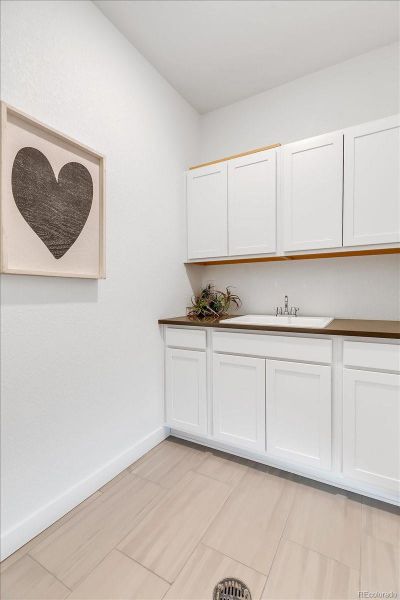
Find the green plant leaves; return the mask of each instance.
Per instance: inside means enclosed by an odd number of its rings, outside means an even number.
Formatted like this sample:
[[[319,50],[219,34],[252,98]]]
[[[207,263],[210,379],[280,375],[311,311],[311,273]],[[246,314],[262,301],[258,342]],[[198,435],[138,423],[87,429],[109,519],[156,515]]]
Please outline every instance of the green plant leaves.
[[[228,314],[231,308],[238,309],[241,305],[241,301],[239,297],[231,292],[231,288],[228,286],[225,292],[216,289],[212,284],[209,284],[201,290],[200,294],[196,295],[192,298],[191,306],[187,308],[187,314],[189,318],[197,319],[201,320],[205,319],[210,320],[216,320],[225,315]]]

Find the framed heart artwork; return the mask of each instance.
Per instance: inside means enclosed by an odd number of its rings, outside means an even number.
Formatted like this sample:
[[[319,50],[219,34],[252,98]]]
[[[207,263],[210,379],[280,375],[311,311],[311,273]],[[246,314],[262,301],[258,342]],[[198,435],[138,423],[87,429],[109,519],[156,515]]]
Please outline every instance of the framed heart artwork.
[[[105,278],[105,201],[104,194],[105,160],[103,156],[2,102],[1,107],[1,269],[2,273],[70,277],[93,278]]]

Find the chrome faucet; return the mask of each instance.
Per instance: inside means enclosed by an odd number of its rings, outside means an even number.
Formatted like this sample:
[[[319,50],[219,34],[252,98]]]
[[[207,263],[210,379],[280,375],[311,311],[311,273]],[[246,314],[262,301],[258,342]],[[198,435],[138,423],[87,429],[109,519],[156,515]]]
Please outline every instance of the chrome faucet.
[[[289,308],[288,301],[288,297],[289,296],[285,295],[284,300],[284,315],[289,315]]]
[[[285,295],[284,300],[284,308],[280,307],[276,307],[276,316],[283,316],[281,315],[290,316],[294,316],[296,317],[298,312],[300,311],[299,307],[289,307],[288,297],[289,296]]]

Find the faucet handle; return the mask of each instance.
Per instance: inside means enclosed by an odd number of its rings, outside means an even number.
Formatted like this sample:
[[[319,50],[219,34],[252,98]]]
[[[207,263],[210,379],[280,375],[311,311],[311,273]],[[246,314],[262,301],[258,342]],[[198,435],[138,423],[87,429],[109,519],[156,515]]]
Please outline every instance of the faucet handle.
[[[282,315],[282,307],[276,307],[276,316]]]
[[[299,307],[291,307],[291,312],[290,310],[291,315],[295,316],[296,317],[298,312],[300,311]]]

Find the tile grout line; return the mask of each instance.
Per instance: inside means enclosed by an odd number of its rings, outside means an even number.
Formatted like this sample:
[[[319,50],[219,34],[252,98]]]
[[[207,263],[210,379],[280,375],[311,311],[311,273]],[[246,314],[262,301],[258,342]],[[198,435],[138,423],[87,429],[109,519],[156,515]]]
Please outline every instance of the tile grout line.
[[[195,469],[191,468],[184,472],[183,476],[182,476],[176,481],[172,487],[168,487],[165,485],[163,485],[159,482],[156,483],[163,489],[167,491],[174,489],[175,486],[180,484],[180,483],[187,473],[191,472],[196,473],[201,475],[203,474],[198,471],[197,470],[205,460],[206,456],[205,455],[199,465],[197,465]],[[183,458],[178,461],[170,471],[174,470],[173,469],[181,464],[185,458],[188,458],[188,456],[184,456]],[[162,479],[168,475],[168,473],[167,473],[163,475]]]
[[[132,530],[128,530],[130,531],[120,539],[119,540],[116,545],[111,548],[109,552],[98,561],[83,577],[79,579],[72,589],[67,586],[66,587],[71,590],[71,593],[81,585],[93,572],[105,559],[113,550],[118,550],[117,545],[119,545],[122,541]],[[144,506],[137,514],[134,518],[135,522],[138,519],[142,512],[146,510],[147,506]],[[43,566],[37,559],[33,559],[39,564]],[[165,491],[159,485],[160,491]],[[153,510],[154,506],[148,510],[150,511]],[[52,574],[49,570],[44,567],[48,572]],[[154,503],[155,502],[156,495],[153,499]],[[150,482],[156,485],[154,482]],[[59,578],[54,575],[57,579]],[[145,480],[147,483],[149,481]]]
[[[152,511],[156,509],[158,503],[170,493],[171,493],[174,488],[164,488],[160,485],[152,481],[150,481],[141,477],[137,475],[134,476],[137,477],[143,481],[153,483],[153,484],[158,486],[160,490],[161,494],[159,495],[161,496],[158,501],[154,501],[154,506],[150,507],[147,514],[151,514]],[[142,511],[146,509],[144,508],[135,518],[135,524],[123,538],[119,541],[115,547],[115,549],[119,550],[124,554],[125,554],[119,547],[123,542],[132,532],[135,529],[137,520]],[[208,478],[208,477],[192,469],[189,469],[184,475],[177,483],[175,487],[180,485],[185,477],[189,474],[191,473],[194,475],[199,475]],[[172,584],[166,580],[161,576],[144,565],[139,561],[137,560],[136,562],[141,565],[145,567],[145,568],[168,583]],[[202,538],[201,537],[199,541],[196,545],[197,546],[200,542]],[[215,481],[217,481],[210,478],[208,479]],[[191,556],[192,552],[190,555]]]
[[[77,515],[82,508],[79,508],[82,504],[88,501],[93,495],[98,494],[100,496],[104,493],[99,489],[73,508],[29,540],[22,546],[16,550],[6,558],[0,562],[1,573],[3,573],[15,563],[25,556],[33,557],[30,553],[35,550],[35,546],[43,542],[47,537],[51,535],[76,515],[73,514],[66,520],[67,515],[76,511]],[[22,555],[14,561],[9,566],[5,566],[6,562],[18,553]],[[54,532],[45,534],[51,527],[54,527]],[[28,545],[32,545],[32,547],[23,551],[23,548]],[[64,519],[65,519],[65,523],[58,523]],[[37,538],[44,536],[41,540],[37,539]]]
[[[166,583],[171,587],[174,583],[175,580],[171,582],[166,579],[161,575],[160,575],[151,569],[147,566],[140,562],[140,560],[137,560],[122,550],[118,548],[113,548],[113,550],[115,550],[138,565],[140,565],[144,569],[156,577],[157,577]]]
[[[361,563],[359,560],[359,567],[358,569],[348,565],[340,561],[333,557],[323,553],[315,549],[300,543],[296,540],[292,539],[290,536],[285,539],[303,548],[327,559],[335,562],[340,565],[344,566],[349,569],[354,571],[361,572]],[[278,546],[280,545],[284,532],[286,529],[287,522],[286,522],[280,541]],[[360,540],[360,548],[361,546],[361,538]],[[287,520],[288,522],[289,516]],[[362,528],[361,531],[362,534]]]
[[[325,558],[333,561],[350,569],[354,571],[361,572],[361,563],[359,559],[359,568],[356,568],[338,560],[335,558],[303,544],[295,540],[290,537],[285,538],[291,542],[296,544],[307,550],[311,551]],[[349,492],[345,492],[344,497],[348,500],[355,502],[360,505],[360,547],[362,542],[361,537],[363,531],[362,516],[363,504],[362,500],[357,498],[353,498],[353,493]],[[285,527],[282,534],[282,538],[286,529],[287,523],[286,521]],[[290,511],[291,514],[294,507],[294,501]],[[288,521],[290,515],[289,514],[287,521]],[[338,495],[341,493],[339,491]]]
[[[180,575],[183,570],[186,566],[197,549],[201,545],[208,547],[206,544],[203,544],[203,539],[212,523],[219,514],[229,499],[231,495],[234,490],[233,486],[221,508],[217,512],[212,519],[210,524],[206,528],[202,535],[197,542],[179,571],[176,575],[173,582],[169,582],[159,575],[147,567],[144,567],[150,572],[159,577],[168,583],[172,587]],[[217,481],[220,483],[225,483],[217,479],[208,476],[191,469],[185,475],[190,472],[200,475],[209,479],[213,481]],[[140,565],[144,566],[140,561],[136,561]],[[228,484],[224,484],[228,487],[232,487]],[[166,596],[164,594],[163,598]],[[166,593],[168,593],[168,589]]]
[[[47,571],[51,574],[66,587],[71,590],[71,593],[77,589],[80,584],[102,563],[105,557],[102,557],[90,570],[90,571],[80,578],[72,588],[68,586],[61,580],[44,566],[39,560],[31,556],[30,557]],[[107,552],[106,557],[108,554]]]
[[[231,484],[227,482],[225,482],[220,479],[209,474],[205,474],[200,471],[199,472],[196,468],[195,472],[208,478],[221,483],[224,483],[229,486],[232,487],[232,491],[236,489],[243,478],[245,477],[246,473],[244,473],[241,479],[235,484]],[[245,470],[246,469],[250,468],[244,465],[244,466]]]
[[[241,480],[236,483],[237,484],[233,484],[226,482],[223,481],[223,480],[213,476],[213,475],[203,473],[199,471],[194,471],[198,474],[208,478],[209,479],[213,481],[218,481],[216,482],[222,483],[232,488],[232,493],[237,488]],[[243,475],[242,479],[244,477]]]
[[[140,481],[144,484],[151,484],[157,488],[157,490],[150,503],[151,507],[145,506],[136,514],[134,519],[135,525],[125,533],[121,539],[105,554],[103,558],[71,588],[67,585],[46,567],[36,558],[29,553],[34,552],[37,544],[35,544],[18,558],[16,562],[27,556],[48,573],[65,588],[68,594],[65,598],[69,598],[79,586],[87,580],[90,576],[114,550],[129,559],[134,563],[141,566],[149,573],[163,581],[168,587],[162,598],[166,596],[192,558],[195,553],[202,546],[210,549],[227,558],[232,560],[265,578],[265,582],[261,592],[261,596],[265,593],[272,570],[277,560],[277,555],[287,541],[310,552],[315,554],[344,567],[352,571],[358,571],[358,578],[359,590],[361,589],[362,573],[362,559],[364,550],[362,544],[363,540],[363,536],[369,536],[375,539],[389,544],[394,547],[395,545],[367,532],[366,526],[364,526],[364,516],[367,514],[368,506],[367,502],[364,503],[364,498],[353,498],[346,495],[347,498],[356,500],[360,507],[359,515],[361,536],[358,551],[358,569],[342,562],[309,546],[302,544],[288,536],[289,523],[295,510],[298,499],[297,488],[300,482],[288,480],[285,486],[294,485],[294,496],[286,516],[276,548],[267,574],[262,572],[255,568],[242,562],[220,550],[204,542],[206,536],[210,529],[221,514],[224,511],[229,500],[233,498],[232,494],[238,490],[247,474],[256,467],[250,464],[246,465],[239,463],[241,467],[244,467],[242,477],[235,483],[231,483],[225,482],[221,479],[208,474],[201,473],[199,470],[208,456],[206,452],[202,461],[194,469],[192,468],[180,475],[171,488],[166,488],[157,482],[137,474],[127,469],[127,473],[119,481],[127,476]],[[205,526],[204,530],[197,541],[172,582],[168,581],[163,577],[127,554],[118,547],[125,538],[133,531],[143,514],[151,513],[175,487],[182,485],[181,484],[189,472],[204,477],[208,480],[217,482],[224,485],[227,491],[227,497],[215,514]],[[93,494],[98,494],[98,501],[103,502],[109,497],[113,495],[114,486],[119,484],[116,481],[108,490],[104,492],[99,489]],[[182,464],[189,456],[186,452],[183,457],[174,465],[173,469],[177,466]],[[70,512],[75,512],[79,515],[78,505]],[[386,512],[384,508],[379,507],[376,509]],[[96,505],[94,502],[90,510],[93,510]],[[71,519],[66,519],[66,524]],[[90,498],[89,496],[82,504]],[[331,551],[330,545],[327,549]],[[276,476],[281,479],[280,475]],[[4,571],[8,570],[7,566]],[[74,518],[73,514],[70,518]]]
[[[239,485],[240,481],[230,488],[232,488],[225,501],[212,519],[210,523],[206,528],[203,534],[194,548],[186,560],[184,564],[176,576],[173,583],[171,583],[171,587],[175,582],[178,578],[185,567],[188,563],[195,552],[199,547],[201,545],[212,550],[229,559],[234,561],[251,570],[257,573],[263,577],[267,577],[266,574],[259,571],[224,553],[217,550],[211,546],[204,542],[204,538],[215,520],[219,515],[224,508],[226,504],[230,499],[232,494],[237,486]],[[203,473],[198,473],[208,478],[221,483],[221,480],[208,475],[204,475]],[[244,465],[247,470],[250,466]],[[246,475],[244,473],[243,477]],[[166,594],[169,592],[167,590]]]
[[[265,578],[267,577],[267,574],[262,572],[254,567],[247,564],[243,562],[238,559],[231,556],[215,548],[204,542],[200,542],[202,545],[211,550],[235,562],[260,575]]]
[[[241,564],[246,567],[258,573],[264,577],[267,577],[262,591],[261,596],[265,589],[271,569],[281,542],[286,525],[293,507],[293,504],[288,512],[288,513],[276,550],[273,560],[271,561],[271,565],[267,573],[263,573],[260,571],[243,563],[235,558],[224,553],[216,549],[204,542],[204,538],[208,532],[213,523],[222,511],[241,480],[234,485],[231,491],[221,508],[215,516],[208,527],[200,540],[199,544],[202,544],[207,547],[213,550],[218,552],[222,555]],[[243,465],[247,471],[252,468],[252,465]],[[242,479],[248,474],[245,472]]]
[[[24,556],[29,556],[29,558],[42,568],[53,577],[67,589],[70,593],[74,590],[68,586],[60,579],[53,573],[43,565],[34,557],[28,554]]]
[[[132,530],[128,530],[130,531],[126,535],[124,533],[122,538],[118,540],[117,544],[111,548],[112,549],[96,563],[86,574],[77,581],[73,588],[67,586],[55,575],[40,563],[40,561],[28,554],[32,558],[47,571],[55,577],[69,589],[71,590],[71,593],[84,581],[89,577],[92,573],[104,560],[108,556],[112,550],[117,549],[116,545],[119,545],[122,541]],[[135,522],[139,517],[142,513],[142,512],[146,510],[147,506],[144,506],[137,514],[134,518]],[[143,479],[135,475],[133,476],[138,478],[142,480]],[[161,491],[165,491],[159,486],[158,486]],[[153,510],[154,506],[148,510],[150,511]],[[155,502],[156,495],[153,499],[154,503]],[[149,482],[155,485],[158,485],[153,482]],[[147,480],[143,480],[147,483],[149,483]]]
[[[142,475],[138,475],[133,469],[131,471],[129,466],[128,469],[130,473],[130,474],[150,482],[155,483],[159,485],[164,489],[170,489],[172,488],[163,487],[159,482]],[[175,463],[173,467],[169,469],[165,474],[164,472],[162,477],[163,477],[167,476],[169,472],[173,470],[176,466],[180,465],[182,461],[186,458],[188,453],[186,448],[184,455]],[[136,463],[132,463],[133,465]]]
[[[97,492],[101,494],[102,495],[110,490],[120,481],[132,473],[129,470],[129,465],[109,481],[98,489]],[[118,479],[111,485],[110,485],[113,481],[114,479]],[[106,491],[105,489],[108,485],[109,487]]]
[[[296,488],[294,491],[294,495],[292,503],[287,515],[284,526],[282,529],[281,535],[278,542],[274,556],[271,562],[270,567],[266,576],[266,581],[262,591],[261,596],[262,597],[265,591],[271,572],[275,562],[276,557],[281,546],[287,526],[290,517],[294,508],[295,503],[297,494]],[[290,481],[290,485],[292,486],[294,482]],[[287,482],[285,487],[289,486]]]
[[[234,487],[232,487],[226,499],[220,508],[214,516],[208,526],[205,530],[199,541],[199,543],[203,543],[204,538],[208,532],[210,528],[221,512],[230,498],[236,487],[235,485]],[[215,478],[210,477],[212,480],[221,482],[221,480],[213,479]],[[207,477],[209,476],[205,475],[203,476]],[[202,473],[199,474],[203,475]]]
[[[213,517],[210,524],[205,529],[205,530],[174,579],[173,583],[168,581],[157,573],[141,563],[140,561],[133,559],[122,550],[115,546],[115,549],[125,556],[144,567],[148,571],[158,577],[159,577],[171,587],[177,579],[182,571],[185,567],[194,553],[203,542],[203,539],[210,527],[225,505],[234,490],[239,483],[233,486],[211,476],[202,473],[198,471],[198,467],[195,469],[189,469],[179,480],[176,485],[178,485],[188,473],[192,472],[194,474],[200,475],[218,483],[225,483],[226,486],[231,488],[225,501],[221,507]],[[131,472],[134,475],[145,481],[155,482],[147,479],[147,478],[137,475]],[[164,488],[159,484],[158,484],[165,493],[174,488]],[[181,463],[186,456],[184,456],[177,462],[175,466]],[[149,514],[155,507],[155,506],[150,509]],[[128,536],[131,531],[122,539]],[[120,545],[122,540],[116,545]],[[203,462],[206,458],[206,452],[205,455]],[[245,466],[246,470],[249,467]],[[167,595],[168,590],[166,592]]]
[[[67,600],[73,592],[74,592],[78,589],[80,585],[84,584],[90,576],[108,557],[112,552],[116,551],[130,560],[134,563],[139,565],[147,571],[153,575],[159,578],[166,583],[171,587],[170,583],[162,577],[152,571],[120,550],[115,546],[99,561],[93,569],[92,569],[77,583],[67,596],[65,600]]]
[[[363,539],[365,534],[366,536],[366,532],[364,532],[364,514],[365,512],[364,503],[362,500],[361,505],[361,529],[359,559],[360,568],[359,569],[359,576],[358,580],[359,590],[360,591],[363,589],[361,587],[362,583],[362,571],[363,549]]]
[[[171,582],[170,582],[160,575],[139,561],[133,558],[127,554],[122,550],[116,547],[115,547],[110,551],[109,555],[111,552],[115,551],[119,553],[130,560],[134,563],[140,566],[146,570],[146,571],[162,580],[163,581],[171,587]]]
[[[137,525],[138,520],[142,513],[149,514],[155,509],[159,502],[161,502],[168,492],[167,490],[154,482],[147,480],[135,475],[135,476],[146,483],[151,483],[159,488],[156,495],[152,499],[149,504],[152,505],[149,507],[148,505],[143,507],[135,516],[133,520],[134,524],[126,533],[124,532],[123,536],[119,540],[113,548],[117,549],[123,542],[133,531]]]
[[[184,564],[175,577],[174,582],[170,585],[172,586],[178,578],[185,567],[190,560],[193,555],[200,545],[207,546],[203,542],[204,537],[214,521],[220,513],[224,507],[227,502],[230,498],[235,486],[230,490],[230,491],[226,499],[214,516],[209,524],[205,529],[192,551],[187,558]],[[198,472],[195,470],[191,470],[192,473],[200,475],[213,481],[217,481],[219,483],[224,483],[228,488],[230,485],[213,478]]]
[[[173,582],[169,585],[172,587],[179,577],[186,566],[189,562],[193,555],[197,550],[202,542],[200,541],[199,540],[193,549],[190,553],[182,567],[179,571],[175,577]]]
[[[319,555],[320,556],[326,559],[334,562],[338,564],[339,565],[343,566],[350,570],[358,572],[360,572],[360,569],[357,569],[346,564],[332,557],[322,553],[314,549],[304,545],[296,541],[289,538],[286,538],[286,540],[304,549]]]

